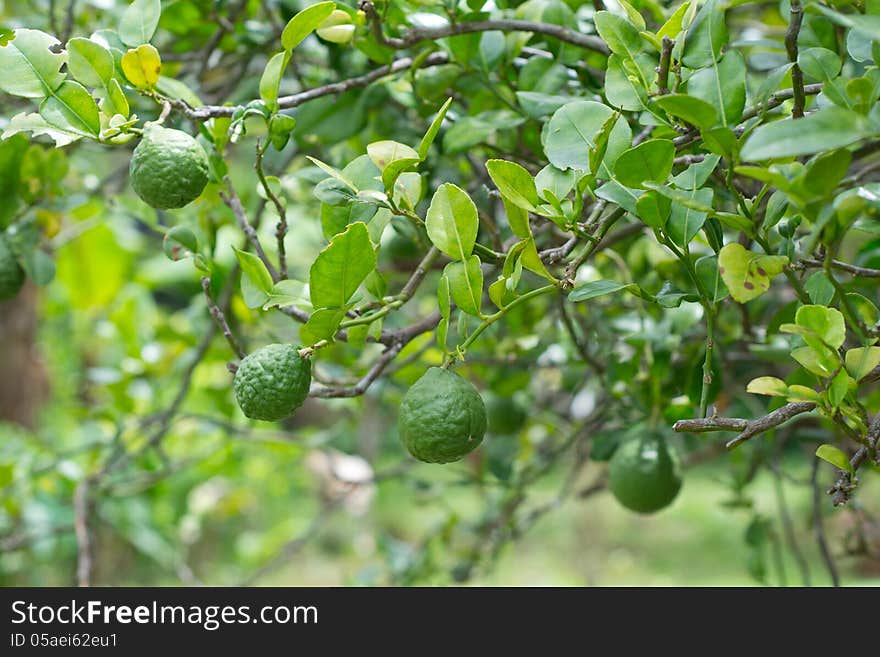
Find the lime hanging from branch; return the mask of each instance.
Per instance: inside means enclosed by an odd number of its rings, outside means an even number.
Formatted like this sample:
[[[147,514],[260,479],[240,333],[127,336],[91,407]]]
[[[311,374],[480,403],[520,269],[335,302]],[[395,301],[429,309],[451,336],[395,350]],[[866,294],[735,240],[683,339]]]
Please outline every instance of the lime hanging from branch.
[[[646,514],[655,512],[671,504],[680,491],[682,480],[679,461],[675,452],[670,449],[662,435],[652,432],[647,434],[628,439],[617,448],[610,462],[609,469],[609,488],[620,504],[633,511]]]
[[[208,182],[209,161],[205,150],[195,139],[185,132],[156,125],[148,125],[143,132],[143,137],[133,152],[129,170],[132,186],[139,197],[152,207],[159,209],[174,209],[186,206],[200,195]]]
[[[295,346],[282,344],[270,344],[246,356],[241,362],[236,372],[233,384],[234,393],[238,404],[245,415],[249,418],[268,421],[278,421],[289,417],[307,399],[311,380],[311,363],[307,358],[303,358]]]
[[[473,450],[482,442],[487,426],[486,408],[482,399],[474,386],[456,373],[437,367],[432,367],[407,391],[401,404],[398,420],[398,427],[401,440],[409,452],[419,460],[432,463],[445,463],[457,461]]]

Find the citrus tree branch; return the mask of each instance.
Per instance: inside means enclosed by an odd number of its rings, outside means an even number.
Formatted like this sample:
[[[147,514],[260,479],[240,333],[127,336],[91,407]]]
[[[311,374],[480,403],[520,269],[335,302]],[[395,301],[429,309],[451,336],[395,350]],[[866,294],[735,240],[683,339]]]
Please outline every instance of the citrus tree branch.
[[[740,431],[739,435],[725,444],[728,449],[732,449],[753,437],[781,425],[797,415],[812,411],[817,405],[811,402],[791,402],[757,419],[749,420],[738,418],[724,418],[714,417],[679,420],[673,426],[673,430],[677,432],[699,433],[717,431]]]
[[[793,118],[800,118],[804,117],[805,101],[805,96],[803,75],[798,63],[798,38],[803,18],[803,9],[800,0],[790,0],[790,19],[784,42],[789,62],[793,65],[791,66],[792,92],[794,101],[792,112]]]
[[[610,51],[602,39],[596,36],[583,34],[558,25],[521,20],[503,19],[495,19],[454,23],[434,28],[413,28],[407,31],[400,37],[390,37],[385,35],[382,29],[381,19],[373,3],[368,0],[362,0],[359,4],[359,8],[364,11],[370,24],[372,34],[381,45],[398,50],[406,49],[425,41],[433,41],[447,37],[478,32],[496,31],[505,32],[527,32],[552,37],[579,47],[608,55]]]
[[[257,232],[253,225],[249,221],[245,210],[239,197],[228,176],[224,178],[227,188],[227,192],[220,192],[220,195],[225,204],[231,209],[236,219],[239,226],[257,255],[266,267],[275,283],[280,280],[278,272],[267,256],[258,237]]]

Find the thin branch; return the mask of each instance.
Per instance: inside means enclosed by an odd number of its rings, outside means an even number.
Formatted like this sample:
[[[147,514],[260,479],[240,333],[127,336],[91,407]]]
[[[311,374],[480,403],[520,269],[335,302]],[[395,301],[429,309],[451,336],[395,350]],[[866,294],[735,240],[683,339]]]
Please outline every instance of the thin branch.
[[[417,63],[421,69],[445,64],[449,61],[447,53],[435,52],[423,60],[417,62],[416,58],[408,57],[402,58],[362,75],[324,85],[279,98],[278,103],[280,109],[291,109],[310,101],[321,97],[343,93],[352,89],[365,87],[387,76],[407,71]],[[206,105],[195,108],[178,99],[172,99],[172,105],[192,120],[201,121],[219,117],[231,117],[238,108],[234,106]]]
[[[829,548],[824,525],[821,502],[822,498],[818,482],[818,478],[820,459],[813,457],[813,462],[811,480],[812,496],[813,518],[813,525],[818,546],[824,563],[829,573],[833,587],[840,587],[840,577],[836,564]]]
[[[668,82],[670,68],[673,49],[675,45],[675,41],[667,36],[662,39],[659,65],[656,69],[657,75],[657,86],[659,95],[665,95],[669,93]]]
[[[434,41],[447,37],[478,32],[496,31],[505,32],[527,32],[545,35],[589,50],[608,55],[610,51],[604,41],[598,37],[584,34],[558,25],[521,20],[499,19],[454,23],[434,28],[413,28],[404,33],[402,37],[388,37],[383,32],[380,17],[373,3],[368,0],[362,0],[358,7],[366,14],[373,36],[381,45],[398,50],[406,49],[425,41]]]
[[[259,180],[264,192],[275,208],[279,218],[276,230],[276,235],[279,264],[279,274],[281,279],[287,279],[288,275],[288,271],[286,254],[285,239],[288,229],[286,210],[285,206],[272,189],[268,182],[264,172],[262,163],[265,149],[261,147],[261,143],[258,138],[256,145],[255,169]]]
[[[795,90],[792,88],[777,91],[771,95],[765,103],[759,103],[746,109],[741,117],[741,121],[746,121],[757,116],[761,113],[776,108],[795,96]],[[803,92],[805,96],[816,95],[822,91],[823,87],[823,83],[815,83],[803,86]]]
[[[363,395],[374,381],[379,377],[388,365],[400,352],[405,345],[404,343],[399,343],[386,349],[369,370],[354,386],[332,387],[320,385],[313,386],[309,393],[309,397],[328,398],[351,398]]]
[[[246,353],[240,345],[233,334],[225,318],[224,312],[216,303],[213,299],[210,288],[211,281],[209,276],[205,276],[201,278],[201,284],[209,307],[209,311],[217,326],[221,331],[232,350],[240,359],[245,357]]]
[[[786,422],[797,415],[811,411],[815,408],[815,404],[811,402],[791,402],[762,417],[752,420],[736,418],[728,418],[710,417],[702,419],[694,419],[680,420],[673,425],[673,431],[680,432],[699,433],[717,431],[740,431],[739,435],[726,444],[727,449],[732,449],[753,437],[776,427]]]
[[[77,584],[81,587],[89,587],[91,583],[92,563],[92,542],[89,524],[89,518],[91,511],[91,502],[89,494],[90,480],[86,477],[77,486],[75,490],[73,504],[75,521],[74,526],[77,543]]]
[[[870,423],[866,436],[867,445],[861,446],[850,459],[850,471],[841,471],[838,479],[832,487],[827,491],[832,497],[832,502],[836,507],[848,503],[855,488],[854,474],[869,458],[871,452],[875,452],[880,441],[880,412],[878,412]]]
[[[226,182],[228,193],[220,192],[220,195],[225,204],[232,210],[240,227],[257,255],[264,264],[275,282],[280,279],[277,271],[268,258],[261,244],[255,228],[250,224],[241,201],[228,176],[224,178]]]
[[[790,0],[790,17],[789,24],[784,41],[786,51],[789,61],[792,65],[791,71],[792,87],[794,102],[792,110],[792,115],[795,119],[804,117],[805,98],[803,74],[798,63],[798,38],[803,18],[803,9],[800,0]]]
[[[856,277],[873,278],[880,278],[880,269],[875,269],[857,266],[837,260],[832,260],[830,265],[834,268],[848,273]],[[825,265],[822,261],[815,259],[805,259],[800,262],[804,267],[821,268]]]

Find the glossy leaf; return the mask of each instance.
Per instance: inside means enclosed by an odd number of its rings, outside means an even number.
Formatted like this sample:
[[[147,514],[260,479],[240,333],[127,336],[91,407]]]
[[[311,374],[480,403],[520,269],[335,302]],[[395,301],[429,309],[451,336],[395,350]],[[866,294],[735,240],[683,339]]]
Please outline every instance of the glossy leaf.
[[[376,265],[376,254],[370,239],[366,224],[359,222],[351,224],[344,232],[337,234],[328,246],[320,253],[310,268],[309,279],[309,290],[312,303],[315,308],[341,308],[346,304]]]
[[[161,12],[161,0],[134,0],[126,9],[123,14],[119,26],[119,37],[123,44],[132,48],[150,42],[157,28]]]
[[[438,188],[433,197],[426,216],[426,226],[429,238],[436,247],[454,260],[465,260],[471,255],[476,240],[479,224],[476,206],[464,190],[450,183],[445,183]]]

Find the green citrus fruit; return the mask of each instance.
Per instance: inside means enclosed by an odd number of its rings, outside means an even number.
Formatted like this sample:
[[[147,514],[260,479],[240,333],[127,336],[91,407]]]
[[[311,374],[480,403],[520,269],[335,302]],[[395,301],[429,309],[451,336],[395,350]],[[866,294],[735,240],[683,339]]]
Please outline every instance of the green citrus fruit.
[[[309,360],[301,357],[296,346],[282,344],[270,344],[243,358],[234,377],[233,387],[237,402],[245,415],[249,418],[270,421],[278,421],[290,416],[304,401],[308,395],[311,379],[311,365]]]
[[[16,295],[20,290],[24,283],[25,277],[25,273],[17,261],[8,242],[4,236],[0,234],[0,300],[8,299]]]
[[[495,434],[510,435],[518,433],[527,420],[527,412],[512,396],[492,395],[486,404],[489,430]]]
[[[656,433],[649,434],[628,440],[619,446],[611,459],[609,469],[609,488],[619,502],[628,509],[641,513],[652,513],[666,507],[675,499],[682,485],[679,461],[676,454],[669,449],[663,436]]]
[[[486,409],[482,399],[474,386],[456,373],[433,366],[406,392],[401,405],[398,421],[399,434],[404,445],[413,456],[421,461],[433,463],[446,463],[459,460],[481,443],[487,427]]]
[[[190,203],[200,195],[208,181],[208,156],[200,144],[187,133],[154,125],[145,127],[142,139],[133,152],[129,170],[132,186],[139,197],[152,207],[160,209],[180,208]]]

